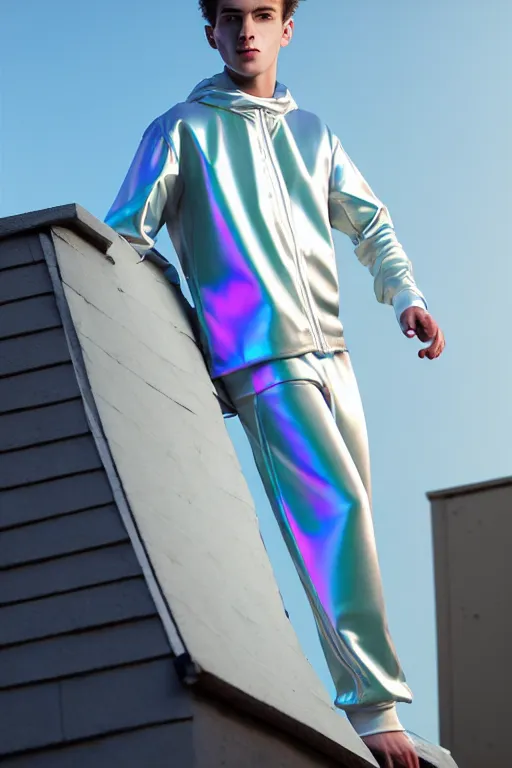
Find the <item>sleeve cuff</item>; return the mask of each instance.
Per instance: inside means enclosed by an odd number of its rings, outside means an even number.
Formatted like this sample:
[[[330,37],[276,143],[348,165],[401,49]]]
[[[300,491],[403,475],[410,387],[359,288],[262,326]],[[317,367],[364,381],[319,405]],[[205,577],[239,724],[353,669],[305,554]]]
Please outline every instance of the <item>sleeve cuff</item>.
[[[395,702],[385,702],[387,703],[371,706],[358,708],[351,711],[346,711],[347,717],[353,728],[360,737],[386,732],[395,731],[405,731],[398,718]]]
[[[400,325],[400,318],[403,312],[410,307],[416,306],[427,310],[427,305],[425,300],[421,294],[411,289],[404,289],[395,295],[392,300],[393,308],[394,308],[397,320]]]

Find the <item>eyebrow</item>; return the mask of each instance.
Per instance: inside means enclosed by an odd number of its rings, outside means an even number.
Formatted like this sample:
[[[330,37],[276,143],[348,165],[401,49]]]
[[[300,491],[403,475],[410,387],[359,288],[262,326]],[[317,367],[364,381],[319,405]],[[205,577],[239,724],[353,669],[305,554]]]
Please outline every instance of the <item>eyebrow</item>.
[[[254,9],[253,13],[265,11],[274,11],[278,10],[277,4],[276,6],[261,6]],[[226,13],[242,13],[241,8],[227,7],[223,7],[220,12],[221,14]]]

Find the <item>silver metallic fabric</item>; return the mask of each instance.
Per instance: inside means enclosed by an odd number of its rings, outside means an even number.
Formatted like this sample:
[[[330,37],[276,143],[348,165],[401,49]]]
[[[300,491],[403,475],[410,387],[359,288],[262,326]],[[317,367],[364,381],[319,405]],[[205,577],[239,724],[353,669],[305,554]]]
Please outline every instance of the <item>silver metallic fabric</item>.
[[[369,454],[365,421],[359,393],[349,354],[340,352],[331,354],[309,353],[299,357],[262,363],[222,378],[248,437],[258,469],[282,533],[311,605],[323,649],[337,692],[335,704],[354,716],[353,724],[362,736],[373,716],[371,732],[402,729],[393,711],[389,716],[379,717],[379,707],[385,715],[386,703],[411,700],[411,693],[407,685],[388,631],[372,519]]]
[[[359,734],[401,729],[394,702],[412,700],[387,629],[373,530],[367,438],[363,412],[339,317],[339,295],[332,227],[350,236],[357,258],[372,273],[377,301],[393,305],[398,318],[407,306],[427,306],[415,282],[410,262],[397,239],[389,214],[347,155],[339,140],[317,116],[298,108],[286,87],[278,83],[273,98],[257,98],[241,92],[224,72],[200,83],[186,100],[153,121],[146,130],[124,182],[105,220],[144,257],[153,247],[159,230],[166,225],[190,288],[197,315],[199,340],[212,378],[232,402],[247,433],[271,503],[313,609],[324,653],[336,686],[336,705],[345,710]]]
[[[142,254],[151,248],[161,227],[166,224],[191,291],[199,321],[201,343],[212,379],[262,361],[290,357],[312,351],[327,353],[346,349],[339,313],[338,281],[332,235],[333,227],[350,236],[358,259],[372,273],[377,301],[399,306],[401,311],[412,304],[426,306],[414,280],[410,263],[397,239],[388,211],[372,191],[332,133],[315,114],[299,109],[285,86],[277,84],[273,98],[257,98],[240,91],[225,72],[200,83],[185,102],[175,106],[148,126],[118,195],[105,220]]]

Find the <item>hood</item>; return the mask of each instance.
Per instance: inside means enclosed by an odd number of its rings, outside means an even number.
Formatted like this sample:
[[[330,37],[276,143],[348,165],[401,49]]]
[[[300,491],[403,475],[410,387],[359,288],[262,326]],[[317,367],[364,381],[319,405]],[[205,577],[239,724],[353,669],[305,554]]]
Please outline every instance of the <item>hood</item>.
[[[198,102],[237,113],[250,119],[254,118],[255,109],[264,109],[267,114],[271,114],[276,118],[284,115],[298,107],[287,88],[283,84],[277,83],[273,97],[269,98],[256,97],[241,91],[225,71],[200,82],[193,90],[186,101],[191,102]]]

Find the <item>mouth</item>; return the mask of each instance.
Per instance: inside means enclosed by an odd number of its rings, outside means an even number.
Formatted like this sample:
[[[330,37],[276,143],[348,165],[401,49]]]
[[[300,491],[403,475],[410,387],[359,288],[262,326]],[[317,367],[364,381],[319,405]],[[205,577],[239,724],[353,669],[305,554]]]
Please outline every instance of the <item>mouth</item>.
[[[237,49],[237,54],[241,56],[250,56],[254,55],[260,51],[257,49]]]

